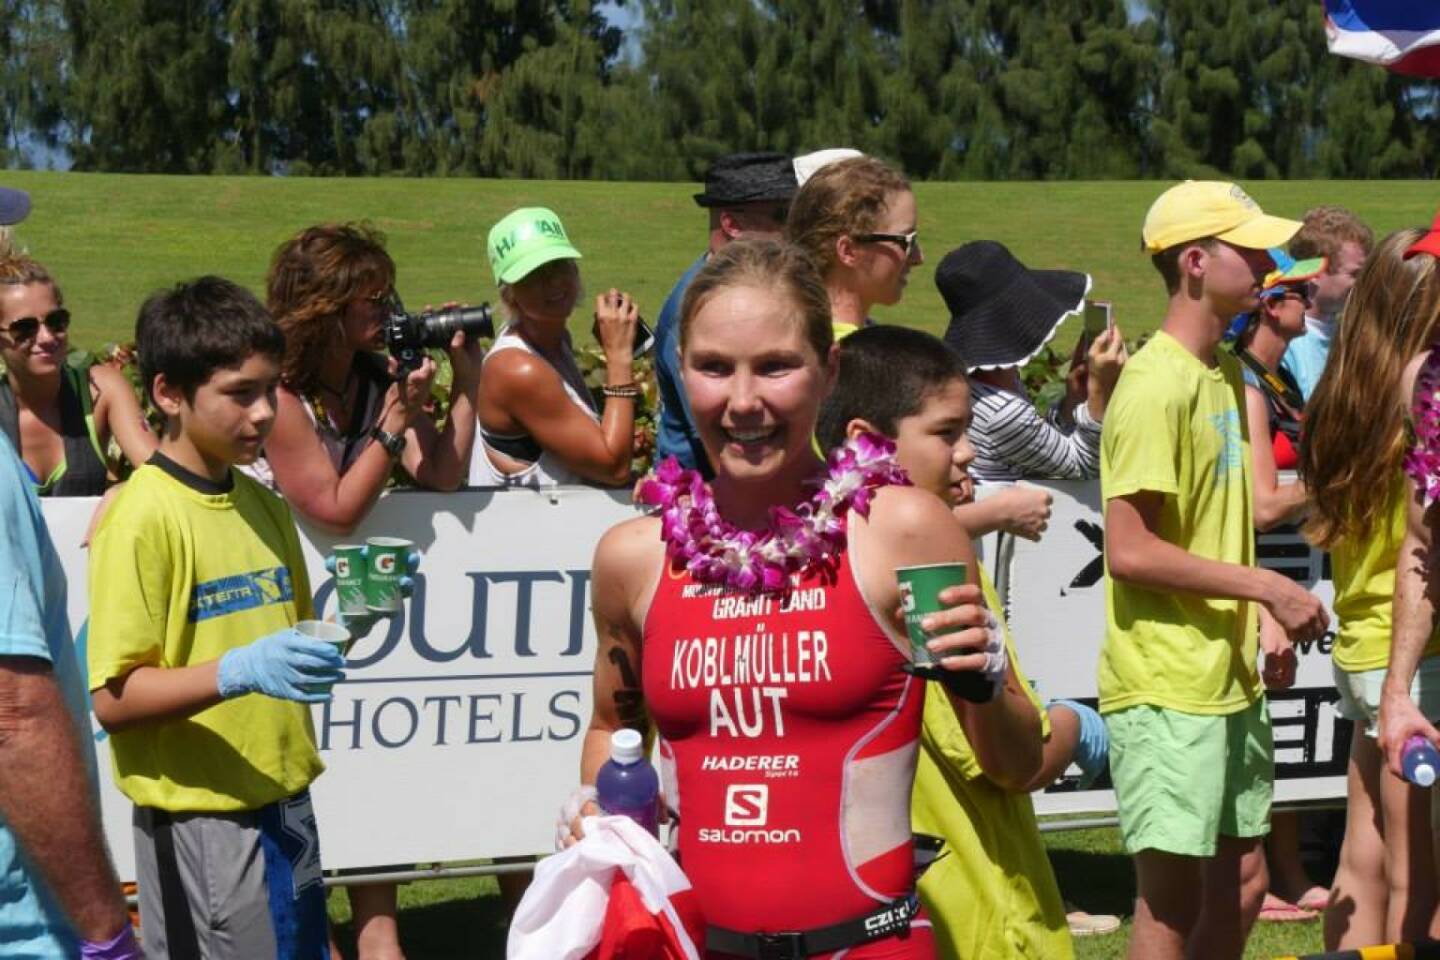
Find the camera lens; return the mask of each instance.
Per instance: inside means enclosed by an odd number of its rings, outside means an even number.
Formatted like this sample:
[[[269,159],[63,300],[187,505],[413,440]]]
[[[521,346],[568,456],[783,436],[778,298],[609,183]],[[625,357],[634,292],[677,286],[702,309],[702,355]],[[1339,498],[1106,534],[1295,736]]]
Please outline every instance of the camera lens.
[[[492,315],[487,304],[476,307],[458,307],[437,311],[422,318],[423,330],[421,342],[426,347],[447,347],[455,332],[463,330],[469,337],[494,337]]]

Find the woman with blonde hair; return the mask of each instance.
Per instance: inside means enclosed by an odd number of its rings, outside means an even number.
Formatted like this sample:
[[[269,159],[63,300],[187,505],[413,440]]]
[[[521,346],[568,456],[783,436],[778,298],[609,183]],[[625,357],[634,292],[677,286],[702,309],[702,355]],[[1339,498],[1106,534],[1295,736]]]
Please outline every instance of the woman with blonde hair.
[[[618,728],[655,725],[669,798],[680,805],[679,852],[708,928],[706,956],[804,956],[918,960],[935,956],[929,921],[917,915],[909,809],[925,690],[909,671],[911,650],[899,618],[898,566],[975,561],[970,541],[938,496],[906,486],[888,441],[871,434],[852,440],[825,465],[811,446],[819,408],[839,374],[828,297],[807,256],[770,241],[737,241],[712,256],[686,291],[678,329],[683,381],[707,459],[716,472],[711,487],[669,460],[639,488],[638,499],[661,507],[660,513],[623,522],[604,534],[593,565],[594,616],[599,643],[594,674],[594,708],[582,751],[581,782],[593,783]],[[999,777],[1028,780],[1040,766],[1040,726],[973,583],[950,588],[946,626],[936,628],[928,650],[952,682],[968,673],[992,695],[985,703],[950,699],[964,731]],[[789,775],[755,786],[744,758],[776,753],[790,756]],[[755,666],[782,656],[805,667],[784,673]],[[670,668],[717,654],[719,671]],[[724,812],[738,803],[769,812],[754,820]]]
[[[383,353],[385,323],[394,293],[395,264],[384,248],[384,236],[365,224],[328,224],[307,228],[277,248],[267,279],[267,306],[287,338],[274,428],[266,443],[265,460],[271,482],[305,521],[335,533],[347,533],[361,522],[380,494],[397,462],[422,488],[451,491],[463,483],[474,437],[476,380],[479,372],[478,343],[458,332],[447,347],[453,373],[446,424],[441,430],[425,412],[436,369],[433,360],[426,356],[418,368],[407,372]]]
[[[924,261],[918,235],[916,199],[906,176],[875,157],[860,156],[829,163],[809,177],[794,198],[786,222],[786,238],[807,253],[823,280],[829,297],[836,334],[841,337],[873,322],[869,313],[875,305],[894,305],[900,301],[911,269]]]
[[[58,284],[43,265],[28,256],[19,254],[0,260],[0,358],[5,368],[0,380],[0,428],[12,441],[39,496],[99,496],[121,477],[121,465],[111,455],[112,440],[132,468],[144,464],[159,445],[149,428],[132,387],[116,368],[98,364],[83,370],[68,365],[70,315]]]
[[[575,358],[567,324],[581,297],[580,252],[573,246],[558,216],[547,208],[533,207],[514,210],[491,227],[486,248],[508,321],[485,358],[485,372],[478,403],[480,440],[471,465],[471,485],[542,486],[582,483],[622,486],[630,480],[636,404],[642,393],[633,376],[634,343],[639,310],[632,296],[613,288],[595,298],[595,333],[605,354],[604,408],[597,409]]]
[[[1347,818],[1339,865],[1325,915],[1325,944],[1331,951],[1378,943],[1413,942],[1440,934],[1436,918],[1436,867],[1431,845],[1430,797],[1387,769],[1378,736],[1381,689],[1391,650],[1397,565],[1411,497],[1402,468],[1409,436],[1400,388],[1408,363],[1440,337],[1440,274],[1433,256],[1406,257],[1406,252],[1425,231],[1406,228],[1390,235],[1376,249],[1358,277],[1323,375],[1308,405],[1299,466],[1312,503],[1305,533],[1319,546],[1331,551],[1338,630],[1332,656],[1341,714],[1356,722],[1347,775]],[[1430,718],[1440,717],[1440,633],[1431,633],[1410,692],[1415,703]]]

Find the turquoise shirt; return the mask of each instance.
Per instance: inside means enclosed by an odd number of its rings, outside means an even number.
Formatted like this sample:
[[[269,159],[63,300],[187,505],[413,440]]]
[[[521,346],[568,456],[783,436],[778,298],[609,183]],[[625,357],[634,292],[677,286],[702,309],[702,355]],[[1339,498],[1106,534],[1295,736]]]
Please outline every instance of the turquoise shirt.
[[[1304,318],[1306,323],[1306,333],[1291,342],[1281,361],[1281,368],[1290,372],[1297,382],[1303,398],[1308,401],[1311,397],[1323,371],[1329,354],[1334,330],[1334,324],[1308,317]]]
[[[67,591],[64,573],[41,514],[40,505],[10,439],[0,434],[0,527],[6,534],[0,538],[0,656],[21,656],[48,661],[80,735],[78,739],[89,771],[92,792],[96,789],[95,766],[84,686],[67,617]],[[29,865],[16,837],[0,822],[0,946],[4,956],[70,959],[78,954],[78,945],[62,911]]]

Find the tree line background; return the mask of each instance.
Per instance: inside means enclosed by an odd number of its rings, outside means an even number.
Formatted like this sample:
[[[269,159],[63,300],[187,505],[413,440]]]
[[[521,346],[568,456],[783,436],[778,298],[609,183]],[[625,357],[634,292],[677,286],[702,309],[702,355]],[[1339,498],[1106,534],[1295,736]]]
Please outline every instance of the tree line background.
[[[1417,82],[1326,53],[1320,0],[628,0],[599,4],[584,0],[7,0],[0,8],[0,166],[27,166],[63,158],[80,171],[695,180],[716,155],[740,149],[806,150],[844,144],[890,158],[921,179],[1167,178],[1218,174],[1247,178],[1430,178],[1440,163],[1440,93],[1433,82]]]

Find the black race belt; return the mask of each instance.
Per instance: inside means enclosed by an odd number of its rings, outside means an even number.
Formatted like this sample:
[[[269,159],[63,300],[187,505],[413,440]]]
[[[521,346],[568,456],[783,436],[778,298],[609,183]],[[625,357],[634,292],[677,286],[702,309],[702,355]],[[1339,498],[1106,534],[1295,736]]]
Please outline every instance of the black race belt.
[[[813,955],[830,953],[888,937],[908,934],[911,922],[919,911],[918,895],[912,893],[883,906],[868,914],[828,926],[805,931],[760,932],[748,933],[712,926],[707,926],[706,943],[708,950],[756,960],[804,960]]]

